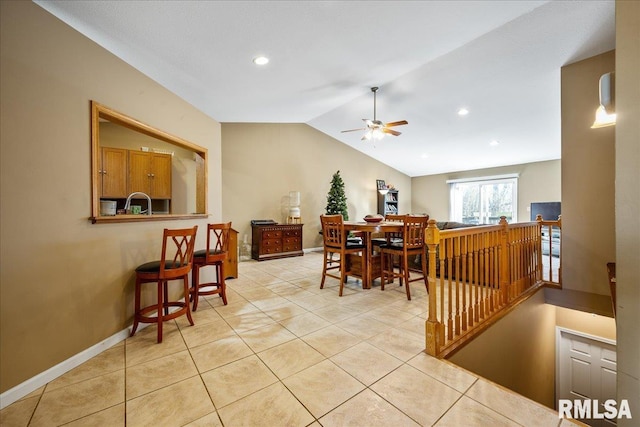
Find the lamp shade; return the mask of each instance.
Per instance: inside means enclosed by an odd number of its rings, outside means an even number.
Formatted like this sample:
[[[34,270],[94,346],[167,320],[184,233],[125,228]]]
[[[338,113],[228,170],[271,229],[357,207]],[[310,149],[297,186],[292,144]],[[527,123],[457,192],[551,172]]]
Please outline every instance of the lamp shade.
[[[599,97],[600,105],[597,109],[595,115],[595,120],[591,128],[599,128],[613,125],[616,123],[615,102],[615,72],[610,72],[601,76],[599,80]]]

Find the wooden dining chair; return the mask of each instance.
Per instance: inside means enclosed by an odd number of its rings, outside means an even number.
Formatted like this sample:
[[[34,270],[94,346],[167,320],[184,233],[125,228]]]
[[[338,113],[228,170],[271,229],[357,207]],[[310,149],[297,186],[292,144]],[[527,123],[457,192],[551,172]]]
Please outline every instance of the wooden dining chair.
[[[420,215],[405,215],[401,241],[392,242],[380,246],[382,275],[381,280],[381,290],[384,290],[386,282],[391,282],[397,277],[400,281],[400,286],[404,283],[408,300],[411,300],[410,283],[419,280],[423,280],[428,291],[427,269],[425,243],[424,238],[425,229],[428,223],[428,217]],[[420,254],[421,262],[421,270],[422,276],[410,278],[409,258]],[[398,272],[395,271],[393,259],[395,255],[399,258],[398,267]]]
[[[193,311],[197,310],[199,296],[204,295],[213,295],[218,294],[222,298],[224,306],[227,304],[224,264],[229,254],[230,233],[232,222],[227,223],[208,224],[207,229],[207,240],[206,249],[195,251],[193,263],[191,297],[193,301]],[[215,266],[215,281],[212,282],[200,283],[200,269],[206,266]]]
[[[361,277],[352,274],[351,267],[348,256],[356,254],[360,254],[361,270],[362,275],[365,270],[365,255],[363,251],[367,248],[363,243],[353,243],[348,241],[345,229],[342,215],[337,215],[321,215],[320,217],[322,228],[324,253],[322,278],[320,288],[323,289],[326,277],[329,276],[340,280],[339,296],[343,296],[343,288],[348,276]],[[338,269],[340,273],[340,275],[329,272]],[[338,255],[338,259],[333,257],[334,253]]]
[[[194,325],[190,309],[188,275],[192,268],[195,239],[198,226],[192,228],[182,229],[164,229],[163,236],[162,251],[160,260],[145,263],[136,268],[135,303],[134,321],[130,336],[134,336],[139,323],[157,323],[157,342],[162,343],[162,323],[186,314],[190,324]],[[157,283],[157,303],[141,308],[141,288],[143,283]],[[181,279],[183,281],[184,301],[169,301],[168,282]],[[176,307],[175,311],[169,313],[169,307]],[[155,317],[149,314],[156,312]]]

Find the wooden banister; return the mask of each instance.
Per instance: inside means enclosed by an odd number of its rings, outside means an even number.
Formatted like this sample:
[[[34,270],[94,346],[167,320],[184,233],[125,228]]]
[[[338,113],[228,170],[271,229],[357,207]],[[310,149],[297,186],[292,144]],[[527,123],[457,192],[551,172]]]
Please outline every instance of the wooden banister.
[[[560,287],[560,260],[553,257],[552,228],[556,228],[560,237],[561,221],[545,221],[540,218],[532,222],[508,224],[505,217],[501,217],[500,224],[439,231],[435,220],[431,218],[425,231],[425,243],[427,248],[429,304],[428,317],[425,324],[427,353],[434,356],[441,357],[451,354],[542,286]],[[548,227],[549,239],[548,255],[543,255],[542,232],[543,227]],[[549,264],[549,272],[543,273],[544,264]]]

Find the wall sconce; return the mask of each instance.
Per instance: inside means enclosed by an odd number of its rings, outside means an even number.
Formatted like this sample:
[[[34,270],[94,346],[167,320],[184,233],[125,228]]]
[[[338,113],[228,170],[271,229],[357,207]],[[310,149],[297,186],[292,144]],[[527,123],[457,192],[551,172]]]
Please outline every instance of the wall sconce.
[[[379,189],[378,192],[382,195],[386,195],[389,191],[389,189],[387,188],[383,189]]]
[[[610,126],[616,124],[615,101],[615,72],[610,72],[601,76],[599,82],[599,93],[600,105],[597,109],[595,115],[595,121],[591,127],[592,129]]]

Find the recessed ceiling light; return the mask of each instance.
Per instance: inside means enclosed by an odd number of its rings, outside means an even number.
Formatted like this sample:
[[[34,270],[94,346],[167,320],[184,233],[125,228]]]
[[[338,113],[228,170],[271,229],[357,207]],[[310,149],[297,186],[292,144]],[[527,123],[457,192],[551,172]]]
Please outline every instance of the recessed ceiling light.
[[[264,65],[268,63],[270,59],[264,56],[259,56],[255,58],[254,57],[253,62],[257,65]]]
[[[492,140],[489,144],[490,146],[494,146],[494,147],[499,145],[499,142],[496,140]]]
[[[464,108],[460,108],[457,113],[460,116],[465,116],[469,114],[469,110],[468,109],[463,107]]]

